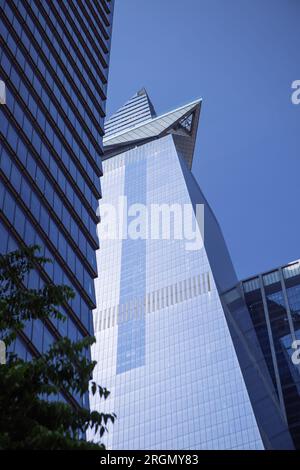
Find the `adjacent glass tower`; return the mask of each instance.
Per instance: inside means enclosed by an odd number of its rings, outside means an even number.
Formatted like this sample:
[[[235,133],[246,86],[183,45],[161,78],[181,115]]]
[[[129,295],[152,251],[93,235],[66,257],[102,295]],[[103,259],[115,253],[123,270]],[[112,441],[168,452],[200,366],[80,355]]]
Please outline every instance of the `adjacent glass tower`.
[[[96,229],[98,218],[96,214],[100,192],[101,163],[107,81],[113,8],[113,0],[70,1],[0,0],[0,7],[0,78],[6,85],[6,104],[0,104],[0,228],[1,252],[5,253],[24,245],[38,244],[41,248],[41,254],[53,260],[43,271],[37,271],[29,278],[29,285],[39,287],[48,282],[71,285],[77,296],[63,309],[68,321],[54,323],[50,321],[29,323],[15,343],[15,351],[26,360],[44,351],[55,339],[66,335],[75,340],[93,333],[91,312],[95,305],[93,278],[97,275],[95,250],[99,247]],[[76,407],[79,397],[60,397],[69,399]]]
[[[292,441],[274,398],[274,388],[243,298],[223,294],[238,283],[218,224],[191,172],[191,168],[201,104],[200,99],[157,117],[146,92],[143,88],[106,122],[104,143],[105,157],[102,182],[103,199],[99,209],[103,222],[99,224],[100,246],[97,255],[99,275],[95,282],[97,308],[94,312],[94,326],[97,342],[92,351],[92,357],[98,362],[94,378],[112,392],[104,405],[91,396],[91,408],[116,412],[118,418],[105,440],[108,449],[240,449],[292,448]],[[197,250],[188,248],[186,239],[165,236],[147,237],[142,229],[139,237],[129,237],[124,226],[137,217],[137,204],[148,209],[154,205],[175,205],[192,207],[191,216],[197,235],[202,241]],[[204,229],[196,220],[196,204],[204,204]],[[107,228],[112,226],[116,229],[114,234]],[[230,310],[233,301],[235,310]]]
[[[300,450],[300,367],[297,352],[300,348],[300,260],[243,281],[241,285],[257,335],[260,344],[276,391],[276,397],[283,417],[288,424],[296,448]]]

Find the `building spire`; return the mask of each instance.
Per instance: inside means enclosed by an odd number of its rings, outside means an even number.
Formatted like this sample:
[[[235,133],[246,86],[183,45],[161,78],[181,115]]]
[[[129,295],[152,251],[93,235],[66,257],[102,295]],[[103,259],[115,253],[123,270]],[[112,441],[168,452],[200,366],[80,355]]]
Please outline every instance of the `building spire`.
[[[189,169],[191,169],[194,151],[201,105],[201,100],[199,99],[161,115],[157,116],[144,86],[121,108],[107,121],[105,126],[104,149],[104,158],[110,158],[135,146],[141,145],[147,141],[163,137],[168,134],[172,134],[174,142],[179,152],[186,162]]]
[[[133,127],[136,125],[153,118],[157,115],[156,114],[153,105],[149,97],[145,88],[143,87],[128,101],[106,121],[105,126],[105,136],[108,137]]]

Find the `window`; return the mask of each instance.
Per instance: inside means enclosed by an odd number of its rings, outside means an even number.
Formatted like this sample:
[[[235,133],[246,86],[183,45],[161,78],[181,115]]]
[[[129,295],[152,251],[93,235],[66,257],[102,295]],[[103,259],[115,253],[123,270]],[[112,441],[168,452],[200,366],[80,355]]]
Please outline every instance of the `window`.
[[[20,237],[23,238],[24,234],[25,224],[25,217],[23,212],[17,205],[16,207],[15,217],[15,221],[14,225],[17,232]]]
[[[31,201],[30,205],[31,211],[34,217],[39,221],[40,217],[40,209],[41,205],[39,200],[36,194],[32,191],[31,194]]]
[[[9,143],[15,152],[16,152],[17,148],[18,140],[18,135],[15,129],[11,124],[9,127],[9,128],[7,136],[7,139]]]
[[[6,216],[13,225],[14,219],[15,206],[15,202],[14,200],[8,191],[7,191],[5,195],[4,204],[4,212]]]

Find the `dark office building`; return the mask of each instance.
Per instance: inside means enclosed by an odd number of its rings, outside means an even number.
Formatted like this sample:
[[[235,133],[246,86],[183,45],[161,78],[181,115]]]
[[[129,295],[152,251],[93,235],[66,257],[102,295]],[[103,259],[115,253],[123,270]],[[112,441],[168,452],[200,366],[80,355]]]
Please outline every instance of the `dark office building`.
[[[16,341],[15,350],[21,357],[28,359],[46,350],[51,343],[61,336],[67,336],[74,340],[79,340],[92,332],[92,310],[95,306],[94,287],[93,279],[96,275],[96,262],[95,251],[98,247],[96,228],[98,220],[96,213],[100,196],[100,187],[102,144],[113,10],[114,0],[59,1],[33,0],[0,0],[0,78],[6,85],[6,104],[0,104],[0,228],[1,252],[5,253],[24,245],[38,244],[41,248],[41,254],[53,260],[53,264],[47,264],[43,271],[35,271],[28,281],[31,287],[40,287],[49,282],[70,285],[77,295],[64,309],[67,322],[34,321],[28,324]],[[87,405],[86,397],[81,404]],[[79,399],[74,396],[71,401]]]
[[[241,283],[244,295],[261,348],[265,357],[269,372],[276,392],[276,396],[282,417],[287,423],[296,448],[300,449],[300,366],[297,362],[299,347],[296,342],[300,340],[300,260],[266,273],[246,280]]]

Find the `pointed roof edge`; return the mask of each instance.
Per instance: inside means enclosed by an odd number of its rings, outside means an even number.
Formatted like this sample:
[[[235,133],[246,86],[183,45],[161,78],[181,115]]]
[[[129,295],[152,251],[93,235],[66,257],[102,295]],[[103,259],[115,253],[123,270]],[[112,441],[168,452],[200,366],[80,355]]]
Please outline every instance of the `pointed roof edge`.
[[[193,162],[194,154],[196,143],[198,128],[201,109],[202,99],[200,99],[198,104],[195,108],[193,112],[194,113],[191,133],[190,138],[184,137],[177,135],[174,136],[174,142],[176,147],[182,151],[182,155],[188,166],[189,170],[191,170]],[[177,142],[181,140],[181,143]]]
[[[136,94],[135,96],[139,96],[143,94],[147,96],[148,98],[148,94],[145,87],[142,87]]]
[[[144,93],[142,94],[145,94],[147,98],[150,110],[150,112],[152,116],[152,118],[155,118],[157,115],[153,104],[149,96],[145,87],[143,87],[140,91]]]
[[[111,134],[107,137],[104,136],[103,141],[104,145],[109,145],[109,140],[111,140],[122,135],[127,133],[130,131],[138,129],[146,124],[151,123],[149,122],[153,123],[158,120],[168,116],[173,113],[181,110],[189,106],[198,105],[200,106],[202,102],[202,98],[198,98],[198,99],[179,107],[162,114],[154,117],[155,118],[145,120],[145,121],[139,123],[131,128],[124,129],[123,131],[113,134]]]
[[[195,147],[200,114],[202,102],[202,97],[196,100],[151,119],[148,119],[132,127],[118,133],[103,138],[104,150],[103,160],[109,159],[134,147],[142,145],[152,140],[163,137],[169,134],[173,135],[175,147],[185,161],[190,171],[192,166]],[[185,135],[178,131],[178,126],[182,120],[193,114],[193,117],[191,133]],[[176,119],[172,120],[172,114],[176,116]],[[160,125],[163,121],[164,125]]]

